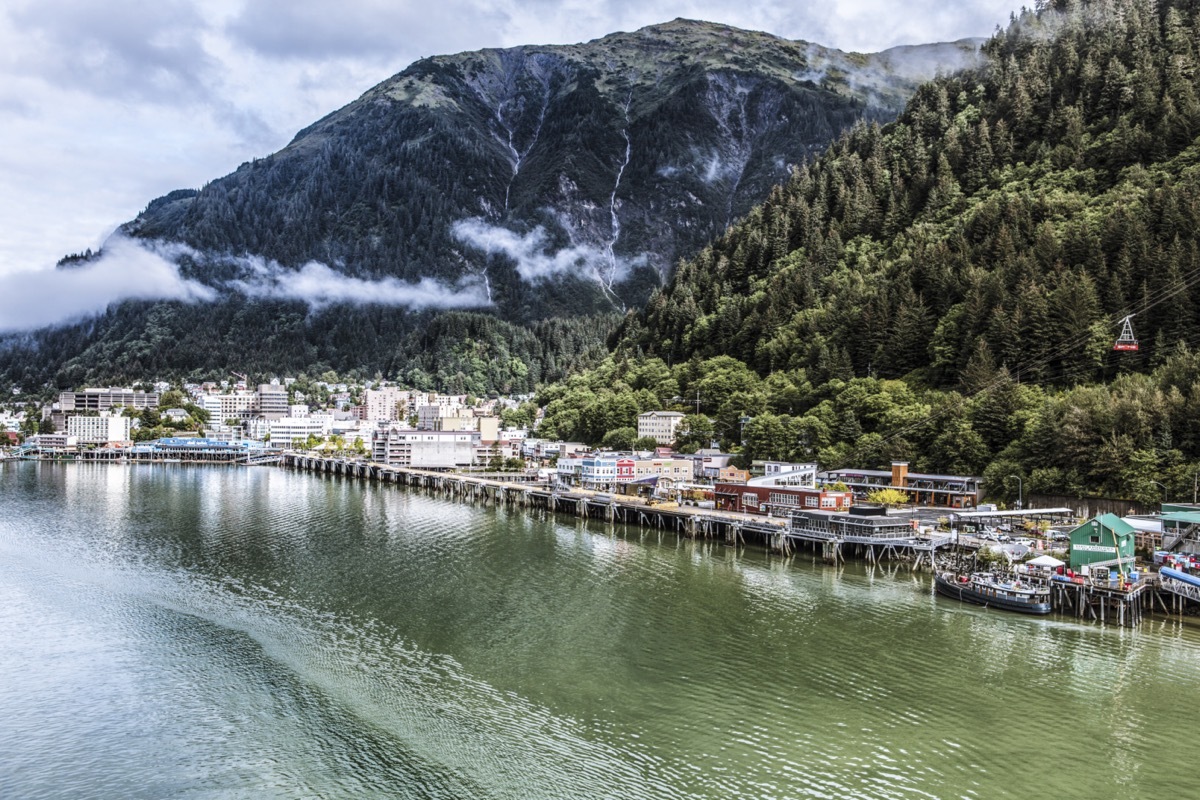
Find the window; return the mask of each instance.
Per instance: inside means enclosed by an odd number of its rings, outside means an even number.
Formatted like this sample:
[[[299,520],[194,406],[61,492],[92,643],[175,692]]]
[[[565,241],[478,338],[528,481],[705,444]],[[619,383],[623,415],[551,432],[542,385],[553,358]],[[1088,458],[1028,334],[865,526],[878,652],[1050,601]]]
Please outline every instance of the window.
[[[805,506],[814,508],[818,507],[818,497],[814,495],[810,495],[805,497]]]
[[[758,498],[756,494],[752,493],[743,493],[742,500],[743,505],[749,507],[758,507]]]
[[[1096,544],[1100,543],[1100,536],[1094,534],[1089,537],[1089,541]]]

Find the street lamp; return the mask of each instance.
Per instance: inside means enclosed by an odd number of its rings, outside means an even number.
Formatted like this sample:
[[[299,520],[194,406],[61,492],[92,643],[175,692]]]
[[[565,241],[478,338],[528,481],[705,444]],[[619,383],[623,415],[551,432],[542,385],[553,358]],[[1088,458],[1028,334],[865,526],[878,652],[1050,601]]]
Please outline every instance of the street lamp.
[[[1017,510],[1023,510],[1023,479],[1019,476],[1014,474],[1006,477],[1011,478],[1015,478],[1018,482],[1019,494],[1018,492]]]
[[[1163,488],[1164,492],[1163,498],[1163,502],[1166,503],[1167,501],[1167,486],[1161,482],[1152,480],[1151,482]]]

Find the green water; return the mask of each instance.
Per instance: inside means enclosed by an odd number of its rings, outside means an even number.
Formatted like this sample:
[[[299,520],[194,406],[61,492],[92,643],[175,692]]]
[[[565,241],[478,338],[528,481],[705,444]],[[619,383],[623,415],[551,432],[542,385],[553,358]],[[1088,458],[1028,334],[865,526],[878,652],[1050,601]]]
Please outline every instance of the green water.
[[[1035,620],[957,605],[931,595],[928,577],[851,565],[840,569],[595,522],[460,505],[411,491],[278,470],[12,463],[0,465],[0,797],[802,798],[1007,797],[1153,798],[1189,796],[1200,685],[1200,634],[1194,626],[1157,618],[1134,631],[1058,619]]]

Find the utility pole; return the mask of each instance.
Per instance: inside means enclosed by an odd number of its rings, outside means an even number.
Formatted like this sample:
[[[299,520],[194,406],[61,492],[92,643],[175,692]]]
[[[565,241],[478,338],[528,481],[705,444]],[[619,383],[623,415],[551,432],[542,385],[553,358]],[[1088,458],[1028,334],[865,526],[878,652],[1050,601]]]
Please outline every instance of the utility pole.
[[[1010,475],[1006,477],[1018,479],[1019,491],[1017,506],[1018,510],[1023,510],[1023,481],[1021,477],[1016,475]]]

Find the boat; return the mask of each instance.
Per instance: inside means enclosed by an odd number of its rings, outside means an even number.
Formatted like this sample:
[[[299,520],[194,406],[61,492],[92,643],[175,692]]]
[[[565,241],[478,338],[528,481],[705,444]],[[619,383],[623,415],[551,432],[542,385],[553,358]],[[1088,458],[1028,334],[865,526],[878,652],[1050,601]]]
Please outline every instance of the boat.
[[[1033,615],[1048,615],[1051,611],[1049,588],[1024,584],[1019,581],[1005,581],[990,573],[976,573],[964,574],[947,571],[935,574],[935,588],[938,593],[949,598],[984,606]]]

